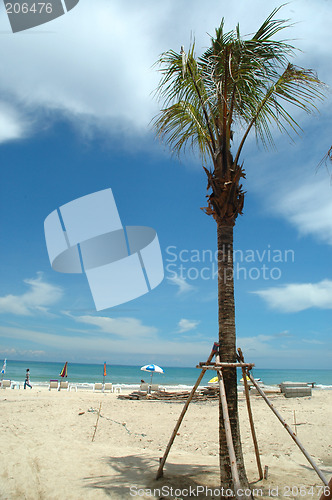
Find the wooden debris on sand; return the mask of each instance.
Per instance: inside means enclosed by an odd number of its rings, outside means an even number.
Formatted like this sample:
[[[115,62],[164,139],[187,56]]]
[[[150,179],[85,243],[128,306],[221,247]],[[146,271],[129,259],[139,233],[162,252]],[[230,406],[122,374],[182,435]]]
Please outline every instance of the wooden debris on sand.
[[[147,400],[180,401],[185,401],[189,397],[190,393],[189,391],[176,391],[172,392],[162,391],[156,391],[148,395],[147,392],[135,391],[130,394],[126,395],[122,394],[118,396],[119,399],[140,400]],[[197,390],[193,396],[192,401],[205,401],[213,399],[218,399],[219,395],[219,387],[204,387]]]

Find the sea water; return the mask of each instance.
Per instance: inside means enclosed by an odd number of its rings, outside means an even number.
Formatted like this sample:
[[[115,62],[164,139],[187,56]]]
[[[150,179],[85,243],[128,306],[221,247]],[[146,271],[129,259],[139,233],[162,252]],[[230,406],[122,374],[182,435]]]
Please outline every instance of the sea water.
[[[265,385],[277,385],[284,381],[315,383],[315,387],[325,389],[332,389],[332,370],[296,369],[262,369],[256,368],[251,371],[254,378],[260,378]],[[60,372],[65,363],[28,361],[16,361],[7,359],[6,373],[2,375],[4,379],[9,379],[15,382],[24,382],[26,369],[30,369],[30,378],[32,385],[47,385],[51,379],[60,379]],[[153,373],[153,382],[171,389],[187,389],[194,385],[200,373],[197,368],[175,367],[163,367],[165,374]],[[142,378],[149,383],[151,378],[150,373],[139,370],[141,366],[107,365],[105,381],[120,385],[125,388],[138,388]],[[103,375],[104,369],[103,364],[82,364],[68,362],[68,376],[67,380],[71,383],[89,386],[97,382],[103,382]],[[214,371],[210,370],[204,375],[200,385],[207,385],[209,380],[215,376]],[[238,369],[238,383],[242,377],[242,372]]]

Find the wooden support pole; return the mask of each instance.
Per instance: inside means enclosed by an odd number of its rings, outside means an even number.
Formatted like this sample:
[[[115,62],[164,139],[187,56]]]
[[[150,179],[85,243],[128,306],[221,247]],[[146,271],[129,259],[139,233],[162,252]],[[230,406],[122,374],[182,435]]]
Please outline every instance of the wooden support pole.
[[[256,460],[259,476],[259,480],[262,480],[264,477],[259,452],[258,444],[255,429],[250,400],[248,383],[247,382],[247,373],[244,366],[242,366],[242,372],[244,387],[245,394],[247,407],[249,420],[252,436],[254,447],[255,452]],[[245,366],[243,355],[241,350],[239,348],[238,360]]]
[[[179,429],[186,412],[195,392],[201,381],[206,371],[207,370],[203,368],[201,373],[198,378],[191,392],[186,401],[179,418],[176,424],[164,454],[160,461],[159,467],[157,472],[156,479],[162,478],[163,474],[163,468],[168,456],[170,450]],[[206,363],[207,366],[209,364],[217,351],[217,344],[214,344],[213,348]]]
[[[324,490],[320,498],[320,500],[331,500],[332,498],[332,478],[331,478],[328,484],[324,489]]]
[[[316,472],[322,481],[326,486],[330,486],[328,482],[324,475],[317,465],[298,439],[294,432],[279,413],[274,407],[265,394],[256,382],[250,373],[251,372],[247,372],[247,374],[259,393],[274,413],[290,435],[302,452],[310,464]],[[239,353],[243,352],[239,349],[238,349]]]
[[[246,371],[244,367],[242,367],[242,371],[244,387],[245,394],[249,419],[253,442],[255,451],[256,459],[259,475],[259,480],[263,480],[263,473],[260,458],[258,444],[255,430],[253,417],[252,413],[250,400],[249,391],[247,380],[247,376]]]
[[[95,436],[99,420],[100,416],[101,408],[102,403],[100,401],[100,403],[97,419],[96,421],[94,433],[92,439],[92,443],[94,440]]]
[[[233,482],[235,498],[239,498],[237,493],[241,486],[238,472],[236,458],[233,441],[229,416],[228,407],[225,388],[222,371],[220,368],[217,373],[218,374],[219,392],[219,396],[221,404],[226,438],[227,446],[229,454],[230,460],[231,471]],[[219,355],[216,355],[216,362],[220,361],[219,360]]]
[[[240,363],[242,362],[236,363],[228,363],[220,362],[218,363],[212,363],[207,366],[207,364],[205,363],[198,363],[200,364],[195,367],[201,369],[203,368],[213,370],[217,370],[220,368],[237,368],[239,367],[252,368],[256,365],[252,363]]]
[[[294,417],[294,421],[295,435],[297,435],[297,427],[296,418],[296,414],[295,410],[293,411]]]

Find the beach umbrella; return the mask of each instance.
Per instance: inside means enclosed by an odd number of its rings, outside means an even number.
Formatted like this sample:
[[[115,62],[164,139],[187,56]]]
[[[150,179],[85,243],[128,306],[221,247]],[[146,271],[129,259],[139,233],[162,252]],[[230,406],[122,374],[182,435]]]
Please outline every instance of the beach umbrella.
[[[107,375],[106,368],[106,362],[104,362],[104,366],[103,377],[103,383],[104,383],[106,375]]]
[[[2,374],[1,381],[3,378],[4,373],[5,375],[6,367],[6,360],[5,358],[3,365],[3,369],[2,367],[1,374]]]
[[[210,380],[208,381],[209,385],[211,382],[211,384],[219,382],[218,381],[218,376],[214,377]]]
[[[6,368],[6,360],[5,358],[3,365],[3,367],[1,371],[1,374],[5,374]]]
[[[65,364],[60,373],[60,375],[62,378],[67,377],[67,368],[68,362],[65,362]]]
[[[152,382],[153,373],[164,373],[164,370],[160,367],[159,366],[154,364],[149,364],[151,365],[146,365],[142,367],[141,368],[142,371],[150,372],[151,376],[151,384]]]

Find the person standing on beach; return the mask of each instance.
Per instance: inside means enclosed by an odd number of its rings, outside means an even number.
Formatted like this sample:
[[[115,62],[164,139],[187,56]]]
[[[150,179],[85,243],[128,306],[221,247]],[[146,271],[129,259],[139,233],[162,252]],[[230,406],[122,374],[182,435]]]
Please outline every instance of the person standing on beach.
[[[30,373],[28,368],[26,371],[26,375],[24,385],[24,389],[26,389],[26,386],[30,387],[31,390],[32,388],[32,386],[30,384]]]

